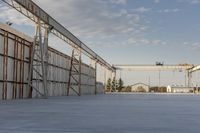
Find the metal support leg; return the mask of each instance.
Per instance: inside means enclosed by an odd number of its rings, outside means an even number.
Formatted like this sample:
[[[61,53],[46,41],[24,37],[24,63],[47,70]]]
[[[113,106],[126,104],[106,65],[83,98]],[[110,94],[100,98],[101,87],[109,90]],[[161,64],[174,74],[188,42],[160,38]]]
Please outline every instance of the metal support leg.
[[[95,72],[95,77],[94,75],[95,79],[94,82],[95,80],[95,96],[98,92],[97,91],[97,62],[95,60],[95,66],[94,64],[95,68],[94,66]]]
[[[187,70],[188,83],[188,87],[191,87],[191,80],[192,76],[190,72],[188,71]]]
[[[3,56],[4,54],[3,61],[3,84],[2,93],[3,91],[2,95],[2,99],[5,100],[7,99],[7,82],[8,74],[7,76],[8,70],[8,33],[6,32],[4,32],[4,42],[3,40],[4,44],[4,48],[3,53],[4,51]]]
[[[74,91],[78,96],[81,96],[81,63],[82,65],[81,56],[81,49],[80,51],[77,47],[77,49],[73,49],[72,52],[72,54],[70,66],[69,76],[68,83],[67,92],[67,96],[71,95],[70,94],[70,90]]]
[[[45,29],[44,35],[41,34],[43,34],[42,32],[40,20],[38,18],[38,23],[36,27],[36,31],[34,39],[34,42],[32,48],[32,53],[30,63],[30,70],[29,74],[28,83],[32,89],[34,89],[37,93],[38,94],[45,98],[47,98],[48,94],[47,89],[47,73],[48,49],[47,51],[48,45],[48,38],[49,30],[47,26]],[[43,92],[41,92],[40,86],[42,86],[42,88]],[[40,85],[41,83],[42,81],[42,85]]]
[[[104,69],[104,92],[106,92],[107,88],[107,72],[105,67]]]
[[[96,96],[97,92],[97,64],[96,60],[91,59],[91,65],[93,69],[94,67],[94,93]]]

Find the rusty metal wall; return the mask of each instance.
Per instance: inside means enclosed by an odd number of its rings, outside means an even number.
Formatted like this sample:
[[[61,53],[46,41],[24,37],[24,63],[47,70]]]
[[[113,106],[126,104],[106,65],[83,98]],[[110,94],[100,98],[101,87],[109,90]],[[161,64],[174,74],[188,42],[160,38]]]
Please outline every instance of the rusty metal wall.
[[[31,43],[13,34],[3,30],[0,30],[0,99],[12,99],[25,98],[27,97],[29,92],[29,88],[27,84],[27,79],[29,67],[29,59],[30,47]]]
[[[67,88],[69,75],[70,63],[71,58],[68,56],[56,50],[49,47],[48,50],[49,57],[48,62],[48,72],[47,76],[48,84],[48,96],[62,96],[67,95]],[[95,76],[95,70],[91,67],[85,64],[82,64],[81,69],[81,86],[82,94],[94,94],[95,92],[95,79],[94,74]],[[38,93],[35,93],[37,92],[33,90],[33,92],[32,96],[35,97],[39,97]],[[70,95],[75,95],[77,94],[70,90]],[[42,83],[38,86],[41,86],[40,92],[43,92],[42,87]],[[39,78],[34,76],[33,74],[33,79]],[[78,85],[77,88],[75,86],[75,89],[79,90],[78,89]],[[78,80],[78,74],[77,77],[75,76]]]
[[[23,35],[18,35],[16,31],[8,30],[0,27],[0,99],[6,100],[7,99],[19,99],[31,97],[40,97],[34,90],[31,90],[27,83],[28,79],[30,64],[31,50],[32,42],[30,39],[24,39]],[[54,49],[49,47],[48,50],[49,55],[48,66],[48,96],[65,96],[66,94],[69,75],[70,60],[70,56],[68,56]],[[85,64],[82,64],[81,69],[81,90],[82,94],[95,94],[95,69]],[[98,91],[96,92],[103,92],[99,89],[104,89],[97,85]],[[41,92],[43,91],[40,83],[39,87]],[[69,93],[74,96],[75,94],[73,91]],[[33,80],[37,78],[33,73]]]

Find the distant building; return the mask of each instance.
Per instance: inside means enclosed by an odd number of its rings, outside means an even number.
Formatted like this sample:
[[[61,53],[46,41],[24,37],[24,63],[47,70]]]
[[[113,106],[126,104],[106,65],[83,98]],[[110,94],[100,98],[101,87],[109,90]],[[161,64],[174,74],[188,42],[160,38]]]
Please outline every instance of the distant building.
[[[137,83],[131,86],[131,92],[149,92],[149,87],[150,89],[149,85],[147,85],[143,83]]]
[[[174,86],[170,87],[172,86],[167,86],[167,92],[170,93],[190,93],[194,91],[194,88],[192,87],[180,87]]]

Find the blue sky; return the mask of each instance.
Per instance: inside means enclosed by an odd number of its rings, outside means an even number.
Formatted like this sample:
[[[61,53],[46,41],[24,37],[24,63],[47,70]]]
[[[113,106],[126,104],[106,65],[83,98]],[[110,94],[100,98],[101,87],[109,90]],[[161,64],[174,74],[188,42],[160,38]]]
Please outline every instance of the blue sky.
[[[57,0],[59,1],[51,0],[32,0],[35,2],[60,22],[75,35],[79,37],[82,41],[110,63],[111,64],[153,64],[157,61],[161,61],[167,64],[175,64],[184,63],[199,64],[200,48],[200,40],[199,36],[200,30],[200,0]],[[9,21],[14,22],[14,27],[32,36],[34,29],[31,23],[27,23],[28,20],[13,10],[1,4],[0,9],[0,21],[4,22],[9,20]],[[57,38],[53,37],[51,42],[57,45],[52,44],[55,47],[60,50],[67,50]]]

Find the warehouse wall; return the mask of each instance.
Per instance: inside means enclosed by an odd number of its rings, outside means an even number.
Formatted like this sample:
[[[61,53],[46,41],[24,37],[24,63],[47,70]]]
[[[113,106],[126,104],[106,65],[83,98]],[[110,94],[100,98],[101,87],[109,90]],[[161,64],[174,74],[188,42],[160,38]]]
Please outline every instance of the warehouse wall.
[[[31,46],[33,41],[33,39],[11,28],[6,25],[0,24],[0,99],[15,99],[33,97],[39,97],[38,93],[33,90],[31,90],[27,83],[29,72],[30,62],[29,64],[31,50]],[[48,82],[48,96],[65,96],[66,94],[69,76],[70,62],[70,57],[54,49],[49,47],[48,50],[49,55],[48,66],[48,74],[47,78]],[[95,70],[91,67],[85,64],[81,64],[81,90],[82,94],[95,94]],[[97,85],[97,93],[103,93],[103,86],[100,82]],[[39,91],[43,92],[41,83],[39,83]],[[74,91],[69,90],[71,95],[75,95]],[[37,79],[36,75],[34,74],[32,79]]]
[[[29,52],[30,48],[29,47],[31,43],[15,35],[3,30],[0,30],[0,99],[13,99],[27,97],[29,90],[27,86],[27,79],[29,67],[29,61],[25,58],[29,57]]]

